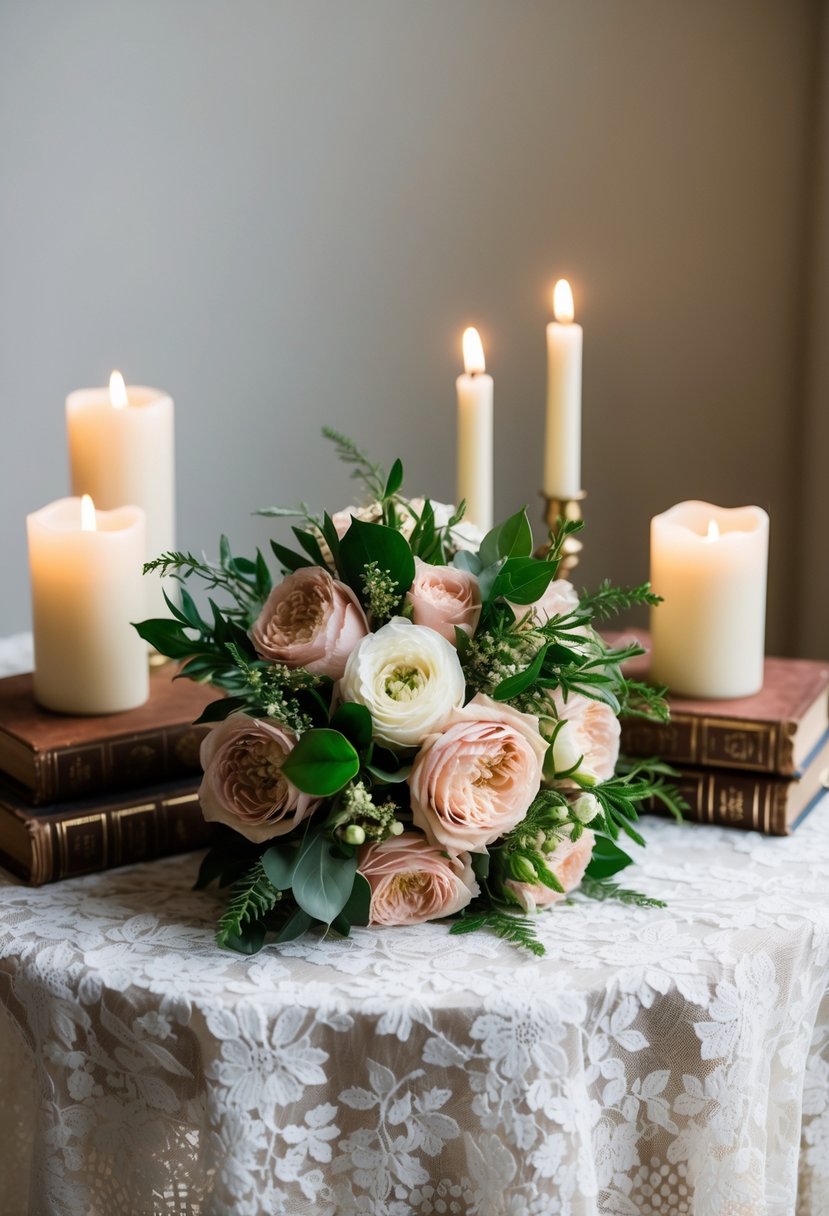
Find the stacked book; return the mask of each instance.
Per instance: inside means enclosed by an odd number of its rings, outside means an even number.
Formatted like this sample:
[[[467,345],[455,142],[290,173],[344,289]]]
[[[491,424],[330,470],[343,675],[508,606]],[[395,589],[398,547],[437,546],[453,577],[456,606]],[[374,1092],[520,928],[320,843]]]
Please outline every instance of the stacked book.
[[[199,749],[205,728],[192,726],[216,691],[185,680],[173,681],[170,666],[153,671],[149,702],[135,710],[99,717],[72,717],[43,710],[34,702],[31,674],[0,679],[0,865],[34,885],[202,847],[210,842],[210,827],[203,821],[197,796],[200,779]]]
[[[699,700],[670,695],[671,722],[658,723],[632,718],[622,720],[622,752],[633,757],[658,756],[673,765],[680,775],[677,782],[689,805],[687,817],[697,821],[754,830],[773,835],[788,835],[797,827],[829,790],[829,662],[766,658],[763,690],[753,696],[732,700]],[[628,664],[629,673],[647,679],[647,656]],[[637,631],[613,638],[616,643],[634,639],[647,647],[648,637]]]

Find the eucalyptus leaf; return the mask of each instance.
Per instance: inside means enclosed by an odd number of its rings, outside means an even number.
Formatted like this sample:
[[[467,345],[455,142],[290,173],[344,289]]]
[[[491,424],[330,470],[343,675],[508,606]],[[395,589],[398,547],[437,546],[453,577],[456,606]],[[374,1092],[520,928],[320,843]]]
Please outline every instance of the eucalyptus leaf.
[[[349,856],[340,855],[327,837],[321,833],[310,838],[297,860],[292,878],[292,893],[299,907],[316,920],[329,924],[342,912],[351,894],[357,867],[356,854]]]
[[[297,908],[278,932],[276,936],[276,943],[283,943],[292,941],[301,936],[312,926],[314,920],[303,909]]]
[[[469,550],[458,550],[452,557],[452,565],[456,568],[477,575],[481,572],[482,566],[481,559],[477,553]]]
[[[221,944],[227,948],[239,953],[250,955],[258,953],[264,944],[266,928],[262,921],[255,921],[245,925],[238,934],[223,933]]]
[[[303,733],[283,765],[282,772],[299,790],[317,797],[328,797],[336,793],[358,774],[360,763],[356,750],[346,737],[337,730],[327,728],[316,728]]]
[[[296,849],[286,849],[277,845],[269,848],[262,856],[262,866],[269,880],[278,890],[283,891],[291,887],[295,863],[298,854]]]

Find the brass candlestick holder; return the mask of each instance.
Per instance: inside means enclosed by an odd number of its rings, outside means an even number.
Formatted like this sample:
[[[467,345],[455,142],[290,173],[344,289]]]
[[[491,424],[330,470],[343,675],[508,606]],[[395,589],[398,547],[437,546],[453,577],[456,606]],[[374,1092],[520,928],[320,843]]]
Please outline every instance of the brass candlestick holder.
[[[586,492],[582,490],[575,495],[569,498],[548,496],[544,491],[541,495],[545,502],[544,520],[548,533],[554,531],[561,519],[579,521],[583,518],[581,505],[586,497]],[[560,577],[569,579],[578,564],[583,548],[583,542],[576,536],[568,536],[564,541],[559,572]],[[550,550],[550,543],[547,539],[536,551],[536,556],[543,556]]]

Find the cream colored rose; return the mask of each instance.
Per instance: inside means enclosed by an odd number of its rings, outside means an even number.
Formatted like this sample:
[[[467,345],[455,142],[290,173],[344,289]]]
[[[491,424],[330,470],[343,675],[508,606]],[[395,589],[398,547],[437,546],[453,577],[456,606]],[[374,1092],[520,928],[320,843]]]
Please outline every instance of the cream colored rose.
[[[441,728],[454,709],[462,704],[465,693],[465,680],[455,648],[434,630],[413,624],[405,618],[396,617],[376,632],[363,638],[350,655],[339,688],[342,699],[364,705],[371,713],[375,738],[395,748],[417,747],[427,735]]]
[[[608,705],[579,694],[571,694],[565,702],[560,692],[556,691],[553,698],[557,713],[564,723],[557,731],[552,747],[551,759],[557,773],[566,772],[578,766],[573,775],[584,781],[592,783],[605,781],[613,776],[619,753],[620,727],[617,717]]]
[[[370,924],[391,926],[417,924],[452,915],[462,910],[479,891],[467,853],[449,857],[440,849],[429,844],[419,833],[409,832],[363,848],[359,854],[358,868],[371,887]]]
[[[554,617],[568,614],[579,606],[579,596],[572,584],[568,580],[559,579],[551,582],[541,597],[533,603],[528,605],[517,604],[507,601],[517,620],[521,620],[531,613],[535,624],[544,625]]]
[[[408,781],[414,822],[432,842],[448,849],[483,852],[487,845],[521,822],[539,789],[547,744],[540,734],[537,719],[479,694],[467,706],[454,710],[441,732],[427,738],[416,758]]]
[[[591,857],[595,839],[593,832],[587,828],[576,842],[566,839],[561,841],[553,852],[545,857],[546,864],[567,893],[575,889],[581,882]],[[515,897],[525,912],[530,913],[564,899],[565,895],[539,883],[530,884],[508,879],[504,885]]]
[[[271,592],[250,633],[254,646],[260,656],[293,668],[303,667],[314,673],[339,679],[343,674],[348,656],[359,641],[369,630],[362,607],[352,590],[320,567],[306,567],[288,575]]]
[[[282,774],[282,765],[297,741],[294,734],[276,723],[239,714],[233,714],[212,729],[202,742],[200,759],[205,773],[198,793],[205,820],[226,824],[256,844],[287,833],[315,809],[319,801],[297,790]]]
[[[434,629],[454,645],[456,644],[455,626],[471,637],[477,627],[482,610],[480,591],[477,578],[472,573],[449,566],[434,566],[415,557],[415,578],[406,598],[408,603],[412,605],[414,623]]]

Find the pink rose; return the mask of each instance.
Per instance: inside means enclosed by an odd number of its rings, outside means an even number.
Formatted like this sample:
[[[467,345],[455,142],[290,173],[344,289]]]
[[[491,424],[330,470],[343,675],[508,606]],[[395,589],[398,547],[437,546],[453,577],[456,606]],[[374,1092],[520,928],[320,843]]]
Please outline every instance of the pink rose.
[[[415,579],[406,597],[413,610],[412,618],[415,624],[428,627],[441,634],[455,646],[456,640],[455,627],[461,628],[470,638],[474,633],[481,615],[481,597],[477,578],[472,573],[449,566],[434,566],[415,557]]]
[[[591,857],[595,839],[593,832],[586,828],[576,842],[564,838],[552,853],[544,858],[549,869],[568,893],[575,889],[581,882]],[[504,885],[515,897],[525,912],[532,913],[538,909],[562,900],[566,896],[540,883],[530,884],[508,879]]]
[[[557,772],[566,772],[578,763],[577,776],[594,782],[602,782],[613,776],[618,758],[621,728],[617,718],[610,706],[579,694],[571,694],[565,702],[560,692],[556,689],[553,699],[557,715],[567,723],[558,730],[552,748],[552,760]]]
[[[256,844],[287,833],[315,809],[319,801],[297,790],[282,774],[282,765],[297,741],[292,732],[273,722],[240,714],[233,714],[213,728],[202,742],[201,759],[204,775],[199,794],[205,820],[226,824]]]
[[[371,887],[370,925],[412,925],[452,915],[464,908],[479,891],[467,853],[449,857],[439,848],[429,844],[419,833],[409,832],[360,849],[358,868]]]
[[[368,633],[368,625],[362,607],[352,590],[320,567],[306,567],[288,575],[271,592],[251,632],[252,641],[259,656],[294,668],[303,667],[314,673],[338,679],[343,675],[348,656],[359,640]]]
[[[479,694],[465,707],[453,710],[441,732],[427,736],[415,760],[409,781],[413,820],[434,844],[453,850],[485,851],[486,846],[522,821],[540,786],[543,760],[547,747],[535,718]]]
[[[532,612],[536,624],[543,625],[554,617],[568,614],[579,606],[579,597],[573,585],[568,580],[560,579],[551,582],[541,597],[532,604],[522,605],[507,601],[517,620],[520,621]]]

